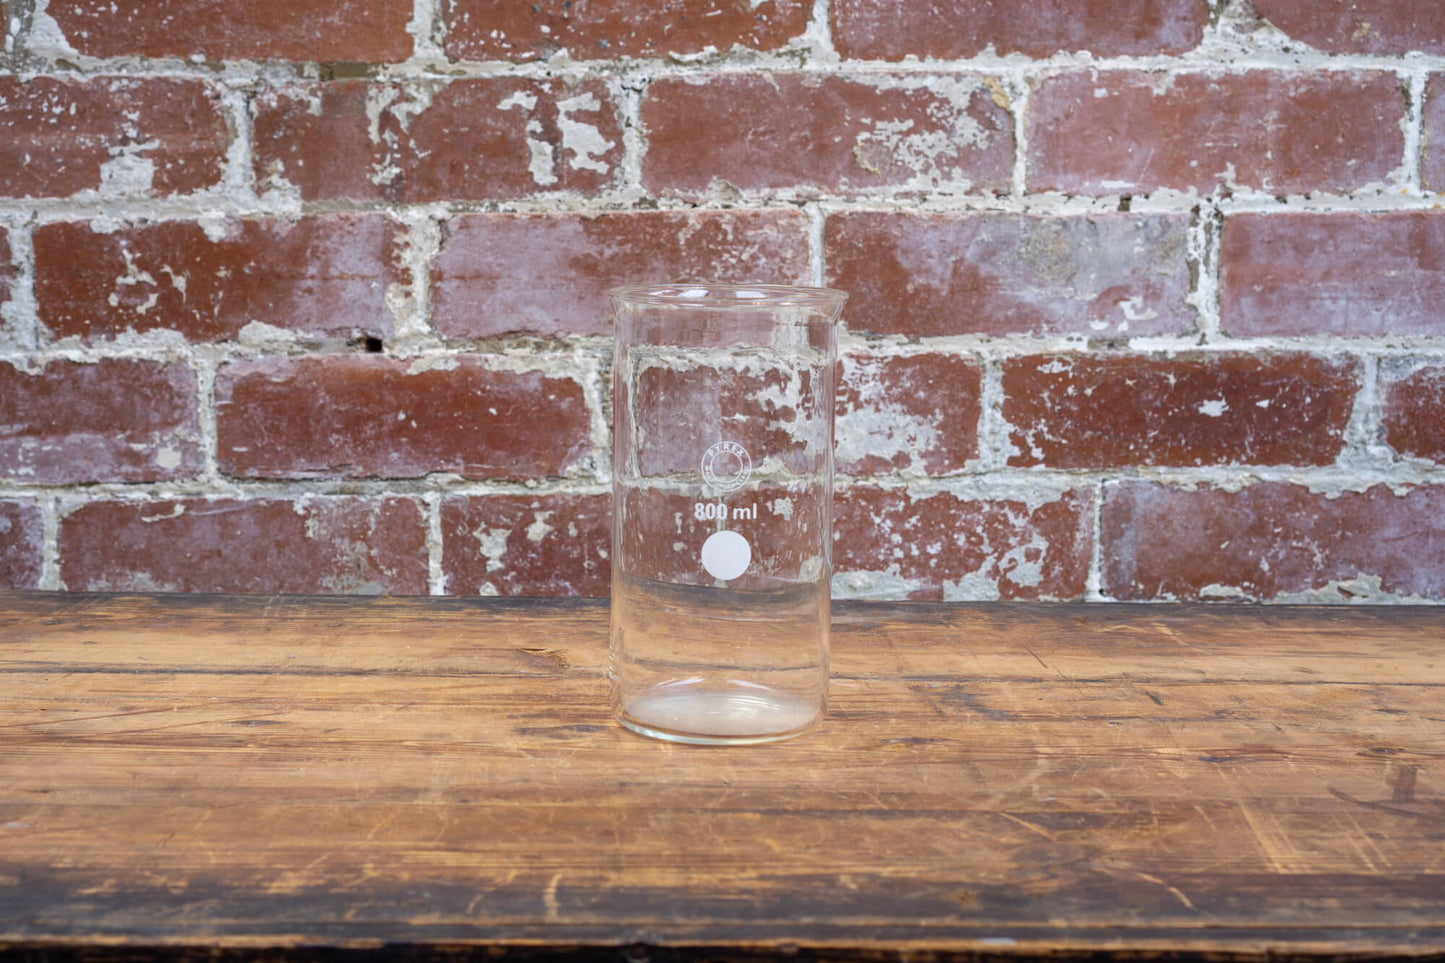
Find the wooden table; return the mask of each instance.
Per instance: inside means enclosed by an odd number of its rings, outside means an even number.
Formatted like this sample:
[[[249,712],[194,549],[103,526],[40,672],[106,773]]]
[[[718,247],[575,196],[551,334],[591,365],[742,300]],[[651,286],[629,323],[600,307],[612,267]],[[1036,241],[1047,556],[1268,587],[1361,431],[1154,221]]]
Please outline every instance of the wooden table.
[[[618,960],[785,955],[867,958],[1171,953],[1242,957],[1339,953],[1445,956],[1445,608],[1321,608],[847,604],[836,607],[832,704],[825,726],[793,742],[748,748],[690,748],[646,740],[611,724],[605,705],[606,601],[85,596],[0,594],[0,951],[19,958],[243,955],[264,949],[344,957],[386,947],[450,959],[578,947]]]

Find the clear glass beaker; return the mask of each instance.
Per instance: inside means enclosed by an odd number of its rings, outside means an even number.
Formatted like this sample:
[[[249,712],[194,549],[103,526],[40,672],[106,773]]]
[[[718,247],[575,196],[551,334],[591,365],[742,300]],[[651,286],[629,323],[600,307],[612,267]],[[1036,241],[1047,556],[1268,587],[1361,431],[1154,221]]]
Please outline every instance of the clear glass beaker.
[[[836,323],[847,295],[830,289],[768,285],[683,284],[623,287],[611,291],[616,340],[613,374],[613,551],[609,674],[614,714],[623,725],[643,734],[680,742],[718,744],[767,742],[796,735],[815,725],[824,713],[828,668]]]

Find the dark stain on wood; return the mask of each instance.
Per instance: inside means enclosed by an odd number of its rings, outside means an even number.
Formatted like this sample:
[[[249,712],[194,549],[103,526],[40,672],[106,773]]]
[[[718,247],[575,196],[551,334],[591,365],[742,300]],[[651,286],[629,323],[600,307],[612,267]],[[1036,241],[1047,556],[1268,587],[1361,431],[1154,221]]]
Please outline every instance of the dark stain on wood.
[[[1419,767],[1415,765],[1404,764],[1398,767],[1392,786],[1391,802],[1396,803],[1409,803],[1414,801],[1417,778]]]

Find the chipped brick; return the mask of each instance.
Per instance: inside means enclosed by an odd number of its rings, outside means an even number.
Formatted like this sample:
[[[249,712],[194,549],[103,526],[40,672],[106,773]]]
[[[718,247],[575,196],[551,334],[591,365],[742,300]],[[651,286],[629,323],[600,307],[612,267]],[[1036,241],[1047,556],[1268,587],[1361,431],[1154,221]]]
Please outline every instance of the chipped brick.
[[[443,499],[440,507],[443,544],[442,562],[448,594],[519,596],[608,596],[610,589],[610,495],[462,495]]]
[[[581,385],[569,378],[491,370],[483,357],[450,357],[438,364],[397,360],[377,355],[333,355],[238,362],[224,366],[216,376],[218,461],[225,473],[245,478],[414,478],[437,472],[453,472],[467,478],[532,479],[559,475],[590,451],[589,417]]]
[[[595,195],[615,181],[622,152],[622,130],[616,106],[604,82],[592,80],[570,85],[561,81],[498,77],[409,83],[374,83],[352,80],[273,87],[261,92],[256,101],[254,168],[262,189],[296,190],[306,200],[353,199],[391,202],[512,199],[563,190]]]
[[[1389,379],[1383,389],[1382,421],[1386,441],[1398,454],[1445,463],[1445,366],[1434,364],[1422,366],[1400,377]]]
[[[1207,193],[1234,186],[1279,194],[1351,190],[1387,181],[1403,158],[1404,96],[1397,75],[1382,71],[1334,71],[1303,74],[1271,70],[1156,75],[1132,71],[1074,71],[1040,81],[1029,114],[1029,189],[1084,194],[1147,194],[1163,188]]]
[[[0,499],[0,589],[31,589],[39,587],[43,571],[44,547],[43,519],[39,504],[32,499]]]
[[[61,197],[101,188],[112,194],[172,195],[198,191],[219,184],[230,139],[217,88],[206,82],[164,77],[104,77],[81,80],[39,77],[26,81],[14,76],[0,76],[0,169],[0,197]]]
[[[12,297],[12,288],[16,275],[15,266],[12,260],[13,256],[9,241],[9,235],[4,228],[0,226],[0,307],[4,306]]]
[[[842,359],[835,430],[836,469],[847,474],[870,475],[897,472],[908,474],[943,475],[963,470],[968,460],[978,455],[978,426],[980,414],[981,367],[970,358],[944,354],[925,354],[887,358],[847,355]]]
[[[1426,87],[1426,96],[1423,112],[1424,143],[1421,170],[1422,184],[1426,189],[1437,192],[1445,191],[1445,74],[1430,75]]]
[[[1103,337],[1192,332],[1195,314],[1186,301],[1191,287],[1188,247],[1189,218],[1181,214],[1113,214],[1082,216],[1046,216],[990,213],[955,215],[851,212],[828,217],[823,243],[829,283],[851,293],[847,313],[850,330],[921,337],[973,333],[1002,336],[1021,334],[1079,334]]]
[[[891,0],[836,0],[832,5],[832,29],[835,47],[844,58],[898,61],[910,56],[948,60],[975,57],[989,50],[1000,55],[1018,53],[1040,58],[1063,52],[1088,51],[1097,56],[1180,54],[1199,45],[1208,17],[1208,6],[1195,0],[988,0],[953,0],[949,2],[896,3]]]
[[[417,499],[402,497],[306,496],[296,499],[187,499],[144,501],[101,500],[83,505],[62,517],[59,534],[61,579],[69,590],[326,594],[426,594],[428,573],[425,515]]]
[[[398,263],[400,240],[396,224],[383,216],[324,216],[296,220],[258,219],[231,222],[214,241],[195,221],[166,221],[99,234],[83,223],[59,222],[41,226],[35,234],[36,290],[40,319],[56,337],[109,338],[128,331],[173,330],[192,341],[231,341],[252,321],[314,337],[390,337],[392,327],[384,296],[389,286],[404,282]]]
[[[612,332],[606,291],[617,284],[675,281],[807,283],[810,273],[807,218],[795,210],[758,210],[750,211],[655,211],[595,214],[466,214],[447,222],[447,236],[432,269],[434,322],[444,337],[481,338],[518,333],[546,337],[575,334],[596,335]]]
[[[1005,360],[1003,367],[1003,415],[1010,426],[1011,466],[1092,469],[1145,466],[1262,465],[1325,465],[1333,462],[1342,449],[1344,432],[1359,385],[1358,364],[1293,353],[1257,355],[1231,353],[1214,355],[1144,356],[1034,356]]]
[[[875,76],[867,81],[789,72],[762,74],[731,73],[660,79],[650,85],[641,110],[649,147],[643,163],[643,183],[649,190],[697,196],[727,185],[744,191],[784,190],[802,195],[901,189],[959,192],[1005,192],[1010,187],[1014,145],[1011,114],[994,100],[994,93],[983,76]]]
[[[807,0],[777,0],[764,4],[742,4],[717,0],[688,0],[657,4],[541,0],[532,4],[498,4],[489,0],[450,0],[446,52],[454,59],[523,61],[546,60],[564,51],[575,60],[698,54],[710,49],[726,52],[737,46],[755,50],[777,50],[804,33],[812,6]]]
[[[0,477],[25,484],[59,484],[158,481],[190,477],[199,470],[196,375],[185,365],[140,360],[106,359],[89,364],[57,360],[32,373],[0,363]]]
[[[1416,596],[1437,601],[1445,598],[1445,487],[1429,486],[1396,493],[1383,485],[1332,497],[1292,483],[1262,482],[1234,492],[1204,486],[1194,491],[1141,481],[1106,484],[1101,525],[1103,593],[1121,600],[1196,600],[1353,601]]]
[[[1445,213],[1411,211],[1380,214],[1358,212],[1242,214],[1227,217],[1222,237],[1220,325],[1228,335],[1248,336],[1333,334],[1346,337],[1445,334]]]
[[[1445,53],[1445,7],[1436,0],[1271,0],[1252,0],[1256,13],[1290,38],[1331,53],[1400,54],[1411,52]]]
[[[158,3],[153,0],[50,0],[47,10],[71,45],[85,56],[201,57],[208,60],[340,61],[382,63],[402,61],[412,53],[412,39],[406,30],[413,12],[413,0],[227,0],[221,3]]]
[[[1091,549],[1089,495],[1070,491],[1034,507],[1017,500],[966,499],[947,493],[913,496],[904,490],[854,486],[841,491],[835,500],[834,549],[834,594],[935,600],[1036,599],[1079,600],[1085,589]]]

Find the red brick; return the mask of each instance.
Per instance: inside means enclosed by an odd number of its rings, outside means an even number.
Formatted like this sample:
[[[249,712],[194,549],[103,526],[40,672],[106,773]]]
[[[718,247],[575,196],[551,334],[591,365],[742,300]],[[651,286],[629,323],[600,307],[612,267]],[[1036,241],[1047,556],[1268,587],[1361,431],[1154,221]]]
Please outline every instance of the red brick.
[[[1384,485],[1332,497],[1295,484],[1267,481],[1233,492],[1206,487],[1194,491],[1147,483],[1123,482],[1106,485],[1101,524],[1102,591],[1121,600],[1227,599],[1268,600],[1346,601],[1384,596],[1416,596],[1436,601],[1445,600],[1445,486],[1428,486],[1397,494]]]
[[[377,355],[332,355],[289,359],[267,359],[229,364],[219,371],[216,386],[218,455],[223,472],[249,478],[419,477],[434,472],[453,472],[468,478],[530,479],[557,475],[590,452],[589,415],[580,383],[568,378],[490,370],[482,357],[459,357],[410,363]]]
[[[1279,194],[1349,190],[1384,181],[1403,161],[1404,94],[1395,74],[1376,71],[1334,71],[1310,75],[1253,69],[1239,73],[1154,75],[1135,71],[1080,71],[1044,79],[1035,93],[1029,117],[1029,189],[1089,194],[1148,193],[1164,188],[1206,192],[1235,186]]]
[[[1402,377],[1389,381],[1383,392],[1382,418],[1386,441],[1399,454],[1445,463],[1445,365],[1425,365]]]
[[[1253,5],[1257,14],[1289,37],[1322,51],[1338,53],[1400,54],[1415,51],[1438,54],[1445,53],[1445,9],[1435,0],[1254,0]]]
[[[4,228],[0,228],[0,308],[12,297],[11,287],[16,275],[8,234]]]
[[[842,360],[835,431],[835,469],[846,474],[867,475],[895,471],[907,474],[942,475],[963,470],[968,460],[977,456],[982,369],[974,360],[956,355],[924,354],[886,358],[846,354]]]
[[[425,514],[417,500],[403,497],[306,496],[296,499],[190,499],[147,501],[98,501],[81,506],[61,519],[59,541],[61,580],[69,590],[110,591],[377,594],[425,594],[429,585]]]
[[[1346,212],[1321,213],[1241,214],[1227,217],[1221,239],[1221,327],[1229,334],[1243,336],[1332,334],[1342,336],[1445,335],[1445,212],[1408,211],[1382,214]]]
[[[998,54],[1020,53],[1034,57],[1046,57],[1059,52],[1089,51],[1098,56],[1139,55],[1185,52],[1200,43],[1208,17],[1207,5],[1197,0],[969,0],[940,0],[902,4],[885,0],[833,0],[832,30],[835,47],[844,58],[902,60],[909,55],[947,60],[973,57],[991,49]]]
[[[253,60],[394,62],[406,59],[412,51],[412,39],[406,29],[413,12],[412,0],[240,0],[157,3],[153,0],[51,0],[47,9],[72,47],[87,56],[202,57],[208,60]]]
[[[90,364],[56,360],[31,373],[0,363],[0,476],[26,484],[55,484],[156,481],[191,477],[199,468],[196,378],[184,365],[141,360],[105,359]]]
[[[432,272],[433,323],[445,337],[484,338],[517,333],[541,336],[609,334],[611,329],[606,290],[618,284],[681,280],[748,282],[807,283],[810,273],[807,218],[799,211],[790,210],[660,211],[593,214],[466,214],[450,221]]]
[[[1323,465],[1332,463],[1341,450],[1343,434],[1359,385],[1357,364],[1291,353],[1157,356],[1039,355],[1007,360],[1003,366],[1003,413],[1014,449],[1009,465],[1078,469],[1120,468],[1137,466],[1268,465]]]
[[[1195,316],[1186,301],[1191,285],[1187,254],[1189,218],[1181,214],[1108,214],[1088,216],[1043,216],[990,213],[954,215],[877,212],[835,214],[825,223],[824,246],[828,283],[851,293],[847,313],[850,330],[921,337],[975,333],[1000,336],[1020,334],[1151,335],[1192,332]]]
[[[1437,192],[1445,191],[1445,74],[1434,74],[1429,78],[1426,88],[1426,98],[1423,111],[1424,133],[1424,145],[1422,161],[1422,180],[1424,188]]]
[[[675,0],[663,4],[611,3],[600,0],[539,0],[533,3],[498,4],[493,0],[450,0],[446,52],[454,59],[526,61],[545,60],[564,50],[575,60],[611,59],[617,57],[653,57],[704,52],[709,46],[725,53],[736,45],[755,50],[777,50],[805,33],[812,5],[810,0],[776,0],[765,4],[728,2],[724,0]]]
[[[608,596],[610,589],[610,496],[554,494],[550,495],[496,495],[447,497],[441,502],[442,558],[447,594],[521,596]]]
[[[622,131],[616,107],[603,82],[483,78],[447,82],[377,83],[350,80],[269,88],[256,98],[254,165],[262,189],[293,185],[303,198],[408,201],[513,199],[546,192],[567,191],[595,194],[615,182],[622,153]]]
[[[0,499],[0,589],[27,589],[39,587],[43,569],[43,518],[38,504],[32,499]]]
[[[216,87],[206,82],[175,78],[107,77],[80,80],[40,77],[25,81],[13,76],[0,76],[0,130],[7,132],[0,140],[0,196],[64,196],[104,187],[113,192],[144,191],[157,196],[192,192],[218,185],[230,137]]]
[[[251,321],[315,336],[390,336],[391,320],[384,298],[388,286],[404,281],[397,264],[400,244],[396,223],[382,216],[315,216],[292,221],[269,219],[235,221],[226,226],[225,236],[212,241],[195,221],[167,221],[97,234],[88,224],[60,222],[41,226],[35,232],[35,285],[40,319],[56,337],[109,338],[129,331],[174,330],[192,341],[231,341]]]
[[[1091,552],[1091,497],[1071,491],[1034,506],[1018,500],[967,499],[946,493],[912,496],[906,490],[859,487],[844,489],[835,499],[834,550],[834,594],[921,599],[1042,599],[1075,600],[1083,597]]]
[[[643,185],[654,191],[698,195],[725,183],[741,190],[781,190],[806,194],[897,189],[1004,192],[1010,188],[1014,146],[1011,117],[982,76],[948,77],[874,75],[865,80],[786,72],[764,74],[734,73],[659,79],[649,87],[641,110],[649,144],[643,163]]]

